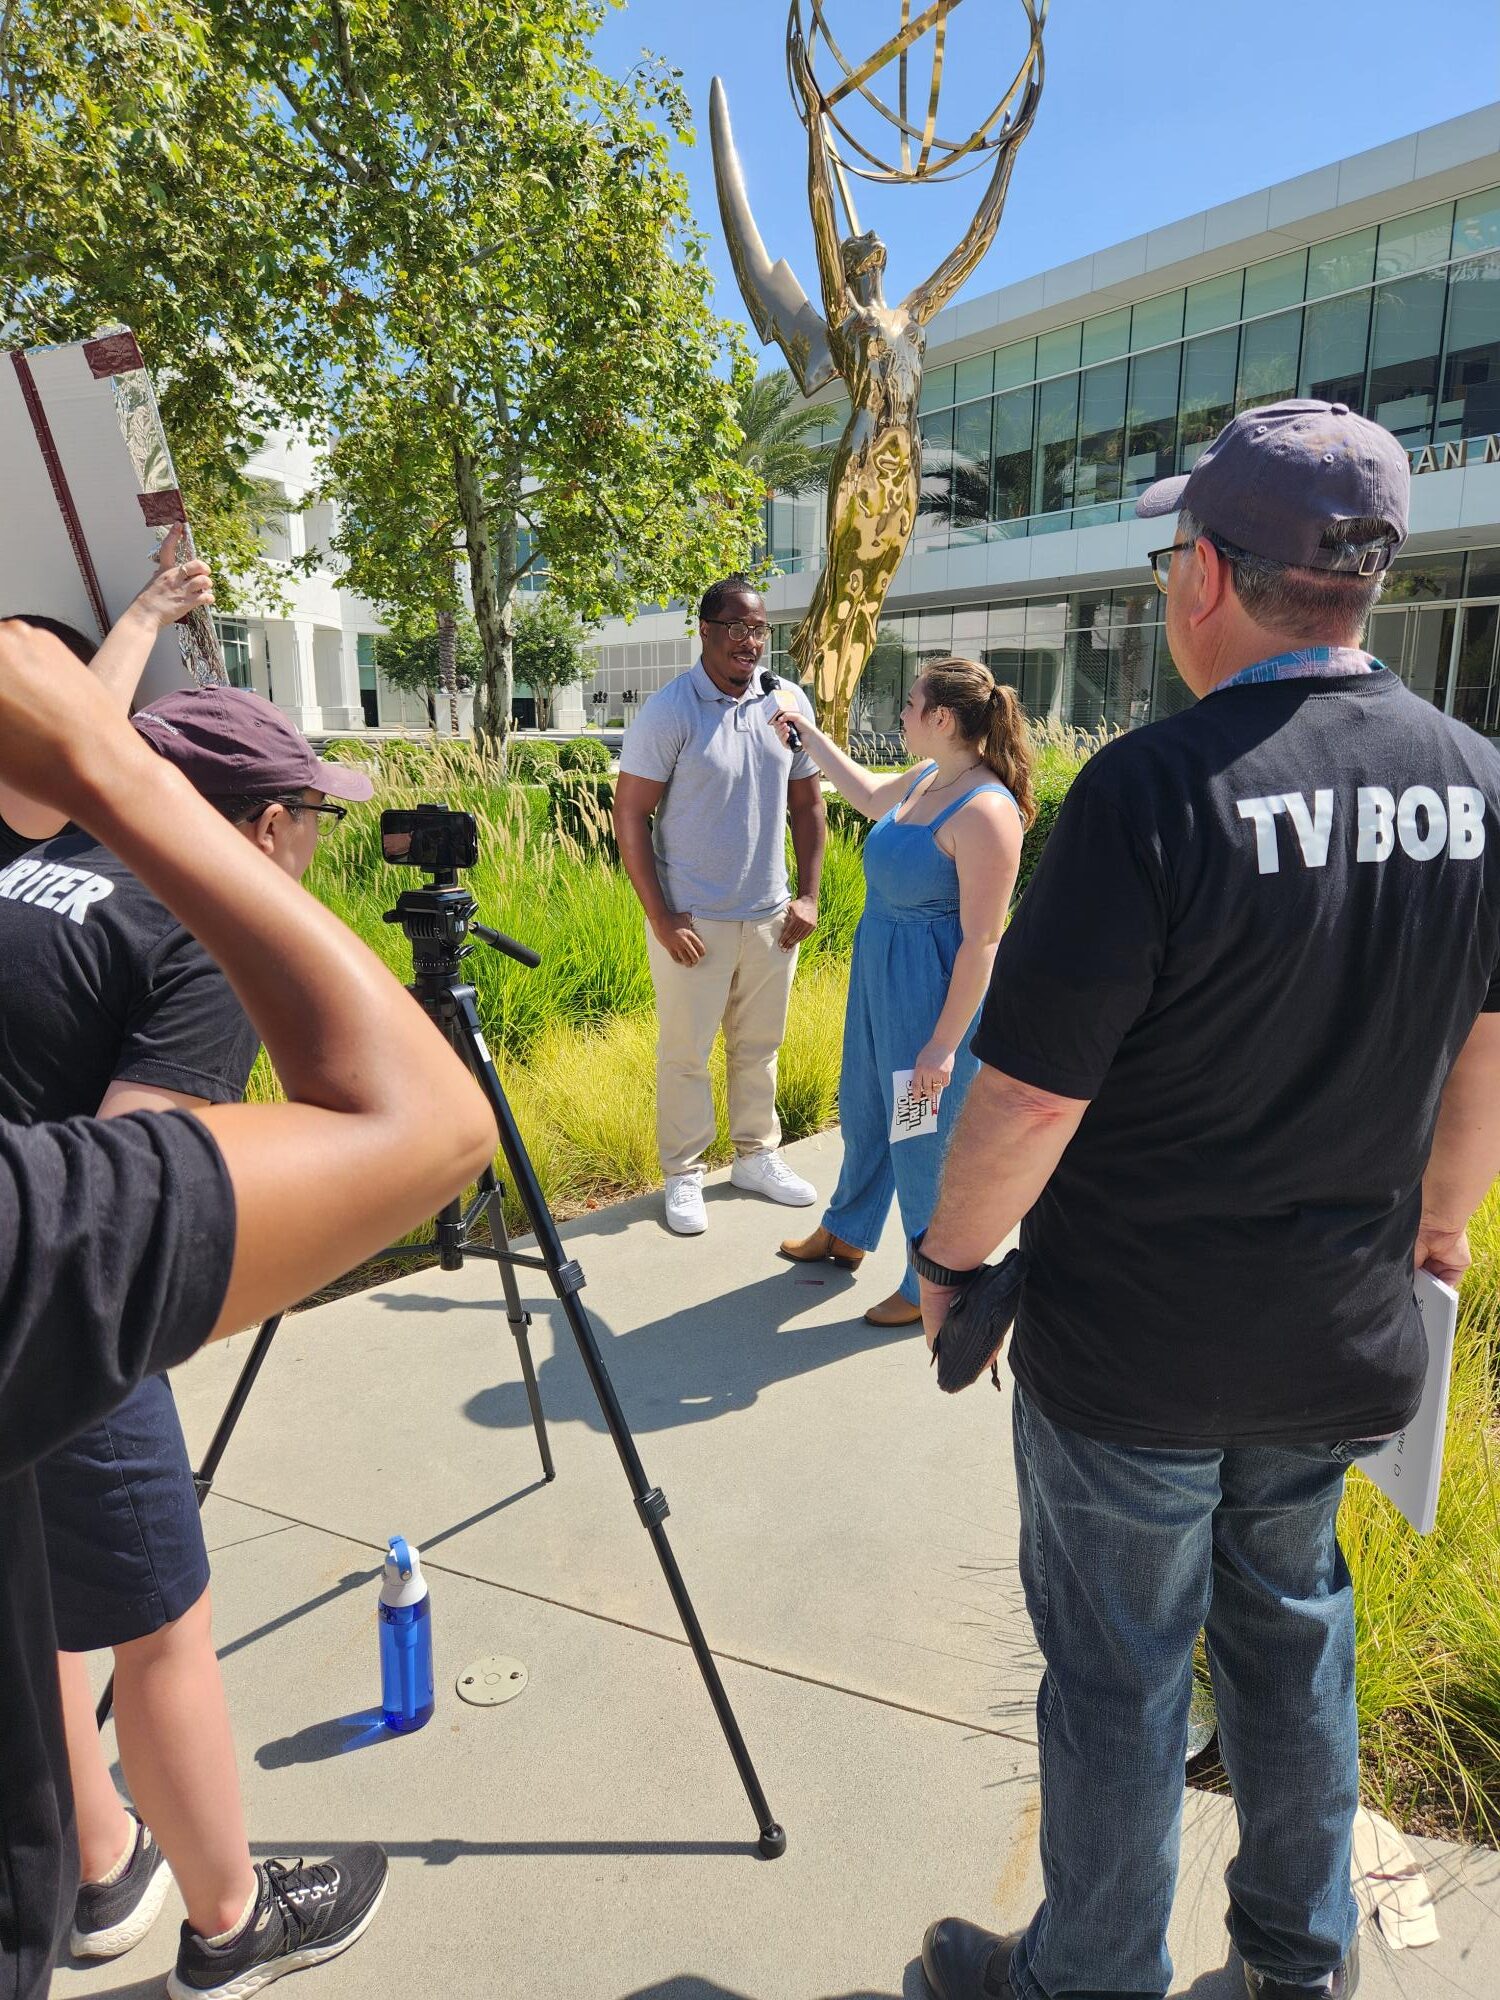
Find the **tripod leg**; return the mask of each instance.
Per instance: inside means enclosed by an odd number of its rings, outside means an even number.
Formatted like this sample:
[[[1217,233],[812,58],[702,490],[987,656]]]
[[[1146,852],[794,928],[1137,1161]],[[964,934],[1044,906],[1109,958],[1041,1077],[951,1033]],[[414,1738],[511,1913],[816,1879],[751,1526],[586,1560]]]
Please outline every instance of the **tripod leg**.
[[[495,1115],[503,1156],[565,1315],[654,1549],[743,1786],[760,1827],[759,1850],[770,1859],[785,1852],[786,1833],[774,1819],[663,1526],[669,1510],[663,1492],[649,1485],[630,1430],[603,1361],[589,1317],[577,1296],[585,1280],[577,1261],[568,1259],[485,1043],[472,987],[456,986],[449,989],[456,1027]]]
[[[508,1260],[509,1242],[503,1218],[503,1194],[493,1170],[487,1168],[479,1179],[479,1193],[485,1204],[485,1218],[492,1245],[497,1255],[509,1326],[516,1341],[523,1378],[545,1480],[552,1481],[555,1471],[529,1341],[530,1314],[522,1307],[514,1268]]]
[[[241,1370],[194,1480],[197,1501],[200,1512],[211,1490],[216,1472],[284,1316],[278,1313],[261,1326],[252,1349]],[[102,1729],[112,1710],[115,1677],[111,1675],[96,1707],[96,1725]]]

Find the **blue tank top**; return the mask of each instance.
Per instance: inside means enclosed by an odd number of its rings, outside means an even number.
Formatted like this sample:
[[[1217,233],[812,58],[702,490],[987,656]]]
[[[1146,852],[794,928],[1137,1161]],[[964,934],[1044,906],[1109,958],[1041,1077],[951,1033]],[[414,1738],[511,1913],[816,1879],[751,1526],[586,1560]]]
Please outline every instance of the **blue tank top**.
[[[933,821],[919,825],[896,820],[896,814],[931,768],[925,764],[916,774],[901,801],[873,825],[863,847],[867,916],[898,923],[957,921],[959,910],[959,885],[956,865],[934,838],[945,821],[981,792],[999,792],[1020,810],[1010,790],[996,780],[976,786],[952,802]]]

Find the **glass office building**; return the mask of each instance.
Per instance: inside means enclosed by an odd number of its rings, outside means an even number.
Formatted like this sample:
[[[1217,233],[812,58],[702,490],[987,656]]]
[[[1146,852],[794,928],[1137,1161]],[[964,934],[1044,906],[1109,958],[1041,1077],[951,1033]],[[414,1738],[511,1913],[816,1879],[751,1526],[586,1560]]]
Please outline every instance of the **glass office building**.
[[[855,726],[889,730],[922,659],[951,651],[984,658],[1034,712],[1080,728],[1128,727],[1172,711],[1187,699],[1164,645],[1160,599],[1143,564],[1161,524],[1134,521],[1133,499],[1158,477],[1187,470],[1236,410],[1299,395],[1346,402],[1383,422],[1407,447],[1413,463],[1412,539],[1391,573],[1367,643],[1426,697],[1489,733],[1500,732],[1500,112],[1496,105],[946,311],[932,328],[922,402],[923,486],[917,533],[889,596],[880,646],[861,683]],[[694,656],[678,612],[603,633],[593,713],[623,713]],[[776,667],[788,671],[786,647],[823,558],[822,501],[807,495],[768,503],[765,542],[780,575],[768,590]],[[841,431],[845,408],[829,400],[824,435]]]

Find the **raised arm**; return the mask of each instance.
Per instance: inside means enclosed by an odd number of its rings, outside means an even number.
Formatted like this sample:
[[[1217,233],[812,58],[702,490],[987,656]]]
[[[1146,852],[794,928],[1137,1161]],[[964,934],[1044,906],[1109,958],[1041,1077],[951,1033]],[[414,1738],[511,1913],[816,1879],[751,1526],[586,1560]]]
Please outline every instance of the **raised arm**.
[[[164,538],[157,556],[157,571],[116,622],[88,664],[93,677],[123,712],[129,711],[149,656],[162,628],[213,602],[213,584],[208,565],[197,558],[178,564],[176,557],[183,530],[177,525]],[[27,797],[0,777],[0,819],[23,839],[38,841],[51,838],[65,827],[67,818]]]
[[[788,706],[771,715],[771,724],[783,742],[789,745],[789,729],[795,727],[809,756],[840,794],[867,819],[876,820],[902,800],[915,783],[912,770],[904,770],[892,776],[877,777],[851,759],[827,734],[798,709]]]
[[[1028,53],[995,117],[1024,89],[1018,111],[1002,130],[995,169],[977,212],[963,238],[925,282],[914,289],[904,303],[918,324],[925,326],[954,297],[989,249],[1000,221],[1017,153],[1033,122],[1040,98],[1044,72],[1041,36],[1047,12],[1046,0],[1021,0],[1031,24],[1032,37]]]
[[[1003,150],[984,197],[962,240],[925,282],[913,289],[904,304],[917,324],[926,325],[956,295],[988,251],[1000,222],[1020,137]]]
[[[200,941],[225,971],[278,1071],[291,1102],[269,1106],[218,1106],[201,1112],[228,1169],[238,1215],[231,1276],[215,1334],[231,1333],[305,1297],[432,1213],[465,1186],[489,1159],[497,1136],[488,1106],[469,1072],[413,1000],[354,934],[259,853],[130,727],[117,702],[59,642],[14,622],[0,624],[0,774],[18,789],[85,827],[120,857]]]
[[[795,33],[788,47],[792,78],[801,101],[809,145],[809,203],[825,314],[830,328],[837,328],[847,316],[853,302],[844,271],[834,187],[829,163],[822,99],[812,72],[801,35]]]

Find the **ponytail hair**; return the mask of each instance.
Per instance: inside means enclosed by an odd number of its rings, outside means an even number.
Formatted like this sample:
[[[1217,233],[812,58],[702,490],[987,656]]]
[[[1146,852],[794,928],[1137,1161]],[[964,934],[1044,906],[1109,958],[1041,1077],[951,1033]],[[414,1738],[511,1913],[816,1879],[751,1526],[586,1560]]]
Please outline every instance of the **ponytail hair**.
[[[953,657],[923,663],[920,676],[925,694],[925,708],[944,707],[953,715],[958,735],[1014,796],[1025,825],[1030,827],[1036,816],[1036,802],[1032,787],[1031,752],[1025,712],[1013,687],[996,683],[988,667],[967,658]]]

